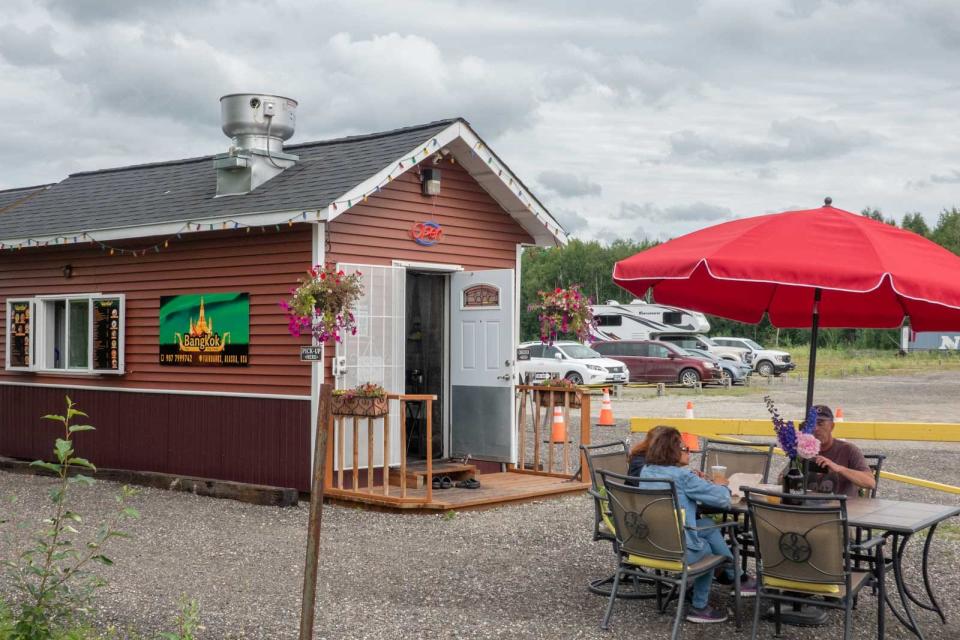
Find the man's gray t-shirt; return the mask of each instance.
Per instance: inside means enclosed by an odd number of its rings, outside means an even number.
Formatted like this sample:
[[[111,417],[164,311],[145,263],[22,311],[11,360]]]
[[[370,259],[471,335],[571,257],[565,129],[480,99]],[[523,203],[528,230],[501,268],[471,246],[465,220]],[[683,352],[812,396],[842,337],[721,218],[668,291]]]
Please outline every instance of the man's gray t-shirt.
[[[855,484],[839,474],[834,472],[822,472],[811,470],[808,475],[807,482],[807,487],[809,491],[824,493],[845,494],[852,497],[857,497],[859,488]],[[862,453],[856,445],[846,441],[834,439],[830,449],[820,454],[837,464],[854,470],[870,472],[871,471]]]

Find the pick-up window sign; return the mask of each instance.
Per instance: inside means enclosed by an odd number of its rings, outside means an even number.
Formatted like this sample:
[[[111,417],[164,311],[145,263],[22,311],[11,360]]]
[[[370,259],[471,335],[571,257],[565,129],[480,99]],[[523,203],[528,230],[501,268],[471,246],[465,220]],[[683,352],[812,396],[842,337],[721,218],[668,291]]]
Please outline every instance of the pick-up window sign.
[[[323,352],[322,351],[322,346],[300,346],[300,361],[318,361],[322,359]]]
[[[531,357],[530,348],[517,348],[517,361],[529,361]]]
[[[534,372],[532,375],[533,380],[536,381],[546,380],[551,378],[552,374],[548,372]]]

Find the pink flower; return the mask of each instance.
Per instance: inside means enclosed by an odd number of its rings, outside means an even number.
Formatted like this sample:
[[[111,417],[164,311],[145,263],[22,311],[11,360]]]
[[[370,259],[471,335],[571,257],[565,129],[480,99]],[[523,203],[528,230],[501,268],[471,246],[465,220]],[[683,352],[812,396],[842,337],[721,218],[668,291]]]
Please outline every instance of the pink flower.
[[[797,442],[797,455],[804,459],[811,459],[819,454],[821,443],[815,436],[811,434],[802,433],[798,435]]]

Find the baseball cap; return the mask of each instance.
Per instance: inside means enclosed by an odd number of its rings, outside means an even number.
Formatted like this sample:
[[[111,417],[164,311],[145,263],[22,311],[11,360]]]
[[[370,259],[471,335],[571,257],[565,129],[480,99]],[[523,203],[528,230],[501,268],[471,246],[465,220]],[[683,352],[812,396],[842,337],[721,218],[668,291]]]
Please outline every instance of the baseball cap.
[[[825,405],[814,405],[817,417],[823,417],[827,418],[832,421],[834,417],[833,413],[830,407]]]

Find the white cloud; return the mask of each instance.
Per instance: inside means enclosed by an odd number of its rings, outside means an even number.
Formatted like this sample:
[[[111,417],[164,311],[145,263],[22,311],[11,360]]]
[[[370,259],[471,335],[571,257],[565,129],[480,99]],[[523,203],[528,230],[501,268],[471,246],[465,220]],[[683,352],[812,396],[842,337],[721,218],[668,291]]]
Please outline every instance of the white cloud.
[[[957,205],[955,149],[960,148],[960,91],[955,62],[960,43],[960,6],[953,0],[919,0],[909,3],[860,0],[683,0],[676,2],[559,3],[552,0],[468,2],[365,0],[129,0],[6,0],[0,4],[0,89],[5,97],[5,116],[0,122],[0,188],[56,181],[73,171],[215,153],[228,144],[219,129],[219,95],[236,91],[265,91],[299,99],[297,142],[391,128],[463,115],[526,183],[539,182],[544,200],[583,237],[670,237],[729,217],[817,205],[827,193],[842,207],[856,212],[872,202],[893,216],[920,209],[932,223],[940,210]]]

